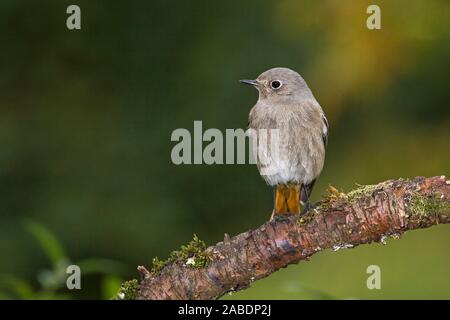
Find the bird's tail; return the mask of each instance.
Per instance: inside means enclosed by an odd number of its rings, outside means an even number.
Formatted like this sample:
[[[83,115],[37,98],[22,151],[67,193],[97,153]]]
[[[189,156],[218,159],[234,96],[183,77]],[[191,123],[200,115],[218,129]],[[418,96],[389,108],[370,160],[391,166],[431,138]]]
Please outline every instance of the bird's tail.
[[[275,201],[275,210],[274,214],[279,215],[300,214],[300,184],[289,184],[287,185],[280,185],[276,186]]]

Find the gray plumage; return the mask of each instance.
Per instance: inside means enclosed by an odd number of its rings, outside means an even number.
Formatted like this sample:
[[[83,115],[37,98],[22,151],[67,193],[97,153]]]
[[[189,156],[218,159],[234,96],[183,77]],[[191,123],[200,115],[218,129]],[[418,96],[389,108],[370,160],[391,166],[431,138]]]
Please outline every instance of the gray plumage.
[[[291,183],[309,185],[311,189],[314,182],[321,172],[324,164],[326,146],[328,138],[328,123],[321,107],[314,97],[311,91],[302,77],[296,72],[287,68],[273,68],[263,73],[255,80],[242,80],[242,82],[254,85],[259,92],[259,98],[256,104],[252,109],[249,116],[249,135],[258,141],[255,157],[260,173],[267,183],[272,186]],[[260,129],[279,129],[274,131],[269,130],[267,143],[260,143],[261,133]],[[270,143],[275,140],[275,132],[278,137],[275,150]],[[273,168],[266,170],[269,163]]]

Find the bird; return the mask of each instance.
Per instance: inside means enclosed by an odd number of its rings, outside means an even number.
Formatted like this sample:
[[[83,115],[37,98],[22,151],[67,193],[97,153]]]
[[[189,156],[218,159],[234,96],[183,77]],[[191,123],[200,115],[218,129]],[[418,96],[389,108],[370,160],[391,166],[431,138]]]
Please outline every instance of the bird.
[[[323,168],[325,160],[325,155],[328,139],[329,124],[324,112],[305,81],[299,73],[288,68],[278,67],[265,71],[253,80],[239,80],[240,82],[255,87],[259,93],[259,97],[249,114],[248,134],[253,142],[254,155],[259,172],[268,185],[273,187],[274,193],[274,206],[270,220],[277,216],[283,216],[295,214],[305,214],[313,207],[310,201],[311,194],[315,183]]]

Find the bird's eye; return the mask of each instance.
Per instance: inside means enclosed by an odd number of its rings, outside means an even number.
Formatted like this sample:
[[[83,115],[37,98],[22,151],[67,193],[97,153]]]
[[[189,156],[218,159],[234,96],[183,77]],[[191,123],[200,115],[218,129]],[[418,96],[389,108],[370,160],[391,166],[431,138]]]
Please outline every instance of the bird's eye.
[[[279,89],[282,85],[282,82],[279,80],[274,80],[270,82],[270,84],[271,88],[277,90],[275,89]]]

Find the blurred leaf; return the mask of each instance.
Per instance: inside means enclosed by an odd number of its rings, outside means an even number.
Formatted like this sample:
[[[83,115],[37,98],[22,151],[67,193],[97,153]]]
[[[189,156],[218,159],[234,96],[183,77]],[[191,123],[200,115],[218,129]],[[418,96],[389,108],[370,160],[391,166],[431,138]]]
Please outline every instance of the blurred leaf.
[[[20,278],[15,277],[13,276],[5,275],[0,278],[0,285],[5,288],[16,296],[15,298],[24,299],[33,299],[34,295],[34,292],[32,286],[26,281]]]
[[[69,294],[63,293],[57,293],[51,292],[44,291],[35,293],[33,299],[36,300],[68,300],[73,299],[73,296]]]
[[[94,258],[87,258],[89,259],[84,259],[78,262],[77,264],[81,269],[84,275],[97,273],[102,274],[116,274],[125,275],[130,272],[128,266],[120,262],[108,259]]]
[[[116,295],[119,290],[124,279],[116,276],[109,276],[111,275],[103,277],[101,285],[101,290],[102,298],[105,299],[110,299]]]
[[[51,291],[45,290],[39,291],[35,291],[31,284],[24,280],[16,277],[7,275],[0,278],[0,287],[3,287],[5,292],[0,292],[0,299],[11,299],[34,300],[65,300],[73,298],[70,294],[62,293],[58,293]]]
[[[54,266],[52,270],[48,270],[48,269],[38,272],[37,279],[41,283],[42,287],[45,291],[54,291],[65,286],[66,280],[68,275],[66,274],[67,267],[72,263],[66,259],[61,259],[63,260],[58,261],[56,265]]]
[[[25,226],[27,230],[37,241],[55,268],[60,261],[66,259],[66,256],[62,246],[55,236],[46,228],[42,225],[32,221],[25,221]]]

